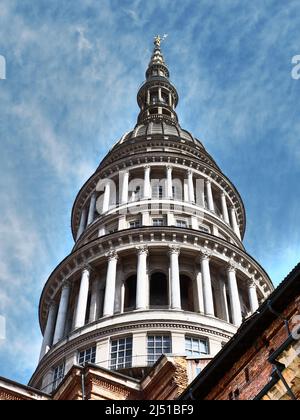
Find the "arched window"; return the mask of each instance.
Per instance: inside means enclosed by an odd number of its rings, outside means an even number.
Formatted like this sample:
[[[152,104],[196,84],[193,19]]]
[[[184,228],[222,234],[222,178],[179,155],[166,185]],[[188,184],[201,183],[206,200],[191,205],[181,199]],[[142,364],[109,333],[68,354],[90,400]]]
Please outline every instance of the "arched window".
[[[137,276],[135,275],[130,276],[125,282],[125,290],[124,307],[124,311],[130,311],[135,309],[136,305],[136,292]]]
[[[163,308],[164,307],[168,307],[169,303],[168,292],[168,284],[167,277],[164,273],[158,272],[151,275],[150,284],[150,307],[155,308],[159,307]]]
[[[192,312],[195,310],[194,307],[193,281],[187,276],[185,275],[180,275],[180,280],[181,300],[181,305],[183,310]]]

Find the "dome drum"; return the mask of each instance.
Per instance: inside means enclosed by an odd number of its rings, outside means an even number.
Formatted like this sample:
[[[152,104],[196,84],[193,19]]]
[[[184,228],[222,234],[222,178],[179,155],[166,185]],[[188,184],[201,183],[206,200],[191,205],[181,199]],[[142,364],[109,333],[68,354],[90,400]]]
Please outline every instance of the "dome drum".
[[[96,179],[89,182],[93,189],[86,188],[89,192],[86,199],[81,203],[81,215],[77,220],[77,238],[79,239],[88,226],[102,215],[115,213],[117,217],[118,212],[127,213],[124,208],[128,208],[128,214],[133,213],[132,209],[139,206],[146,211],[145,206],[149,206],[149,216],[151,217],[151,206],[155,211],[159,204],[165,214],[170,213],[180,217],[180,212],[175,210],[181,210],[181,213],[188,212],[187,225],[195,227],[191,218],[193,214],[201,218],[205,214],[212,215],[228,226],[232,228],[235,241],[236,235],[240,240],[241,234],[236,224],[242,220],[243,210],[240,206],[240,202],[235,193],[230,194],[223,178],[212,177],[212,173],[199,169],[193,169],[191,185],[193,192],[193,198],[189,198],[188,186],[190,166],[182,165],[187,162],[172,161],[166,162],[160,161],[150,163],[138,161],[134,164],[133,160],[130,167],[123,167],[122,170],[109,171],[105,174],[98,173]],[[113,186],[110,192],[109,205],[105,210],[101,201],[105,195],[105,180],[111,181]],[[145,181],[145,166],[150,166],[150,197],[144,197]],[[127,177],[126,185],[122,185],[124,173]],[[170,197],[168,197],[168,176],[170,186]],[[100,181],[102,184],[101,191],[97,190]],[[92,217],[87,221],[89,212],[92,211]],[[213,225],[210,232],[216,234],[217,229],[213,230]],[[176,220],[170,220],[170,224],[174,225]],[[125,228],[119,225],[117,230]],[[170,176],[168,168],[173,172]],[[81,223],[84,215],[84,225]],[[146,200],[153,198],[150,203]],[[144,226],[141,220],[140,226]]]

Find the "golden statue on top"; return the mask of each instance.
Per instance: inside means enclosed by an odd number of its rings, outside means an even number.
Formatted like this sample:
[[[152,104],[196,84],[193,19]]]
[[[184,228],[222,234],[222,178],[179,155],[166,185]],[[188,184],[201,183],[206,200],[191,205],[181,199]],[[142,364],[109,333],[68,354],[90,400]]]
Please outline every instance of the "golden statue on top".
[[[164,34],[162,37],[159,35],[155,36],[154,41],[154,45],[158,47],[158,49],[161,45],[161,41],[162,42],[167,38],[168,34]]]
[[[161,43],[162,40],[160,35],[156,35],[158,36],[155,36],[154,41],[154,45],[157,45],[155,46],[160,47]]]

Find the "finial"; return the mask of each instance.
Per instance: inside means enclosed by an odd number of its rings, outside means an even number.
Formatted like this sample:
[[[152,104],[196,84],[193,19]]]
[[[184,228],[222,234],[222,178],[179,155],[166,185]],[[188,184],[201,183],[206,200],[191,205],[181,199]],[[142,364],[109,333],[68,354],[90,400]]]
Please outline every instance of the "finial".
[[[162,37],[159,35],[155,36],[154,41],[154,45],[159,48],[161,44],[161,42],[162,42],[167,38],[168,34],[164,34]]]

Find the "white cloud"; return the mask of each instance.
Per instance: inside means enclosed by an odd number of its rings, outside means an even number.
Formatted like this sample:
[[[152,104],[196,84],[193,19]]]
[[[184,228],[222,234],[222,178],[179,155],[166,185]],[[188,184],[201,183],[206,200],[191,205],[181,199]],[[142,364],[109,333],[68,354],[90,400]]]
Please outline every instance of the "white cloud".
[[[1,341],[5,340],[6,336],[6,322],[5,317],[4,317],[0,315],[0,344],[1,346]]]
[[[131,9],[123,9],[126,14],[133,20],[135,24],[139,25],[143,22],[142,21],[139,15],[135,10]]]
[[[42,267],[46,262],[46,250],[34,224],[24,213],[18,214],[14,211],[12,205],[5,208],[2,202],[2,215],[0,223],[0,234],[1,238],[0,257],[0,314],[6,318],[6,339],[1,342],[0,349],[0,357],[2,361],[2,369],[9,377],[9,371],[21,378],[23,372],[32,370],[36,361],[41,339],[37,322],[33,322],[37,317],[37,298],[42,285],[42,278],[38,276],[43,271]],[[15,360],[13,366],[7,366],[11,361]]]
[[[78,41],[78,46],[79,52],[85,51],[86,50],[90,50],[92,49],[92,45],[90,41],[87,38],[85,34],[86,33],[86,29],[83,27],[77,27],[76,30],[79,36]]]

